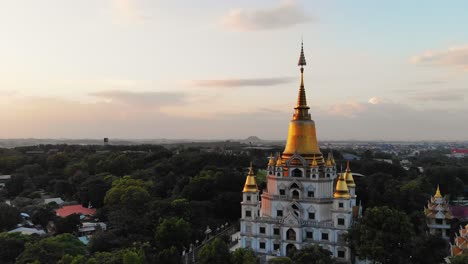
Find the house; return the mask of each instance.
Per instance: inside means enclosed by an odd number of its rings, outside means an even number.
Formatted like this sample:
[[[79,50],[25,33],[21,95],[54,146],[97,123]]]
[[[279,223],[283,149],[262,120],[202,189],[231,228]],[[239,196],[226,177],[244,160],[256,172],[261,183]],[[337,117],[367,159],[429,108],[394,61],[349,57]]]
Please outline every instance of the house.
[[[73,214],[76,214],[84,216],[92,216],[96,213],[96,209],[94,208],[88,208],[84,207],[80,204],[81,205],[72,205],[64,206],[56,210],[55,211],[57,215],[58,216],[62,217],[66,217]]]
[[[55,198],[45,198],[44,200],[44,204],[46,205],[50,203],[54,202],[59,205],[61,205],[65,202],[59,197]]]
[[[40,235],[44,235],[46,234],[44,230],[40,229],[32,228],[22,227],[21,227],[8,231],[8,233],[20,233],[24,235],[30,235],[35,234]]]

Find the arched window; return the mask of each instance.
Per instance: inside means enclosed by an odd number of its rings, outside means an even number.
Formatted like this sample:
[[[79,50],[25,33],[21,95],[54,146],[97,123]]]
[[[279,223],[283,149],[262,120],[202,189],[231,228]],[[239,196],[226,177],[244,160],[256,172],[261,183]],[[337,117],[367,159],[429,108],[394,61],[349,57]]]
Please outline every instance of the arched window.
[[[295,177],[302,177],[302,172],[301,170],[296,168],[296,170],[295,168],[292,172],[292,176]]]
[[[296,233],[293,229],[289,229],[287,232],[287,240],[294,240],[295,242],[296,238]]]
[[[299,192],[297,190],[293,190],[292,193],[292,198],[295,199],[299,199]]]

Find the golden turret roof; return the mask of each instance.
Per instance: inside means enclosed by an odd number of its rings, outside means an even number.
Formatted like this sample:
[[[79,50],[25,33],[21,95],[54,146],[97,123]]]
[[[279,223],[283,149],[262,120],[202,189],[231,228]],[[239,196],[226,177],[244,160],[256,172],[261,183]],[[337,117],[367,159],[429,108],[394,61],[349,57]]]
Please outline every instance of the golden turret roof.
[[[349,190],[344,177],[344,174],[340,174],[337,180],[336,187],[334,194],[334,198],[336,198],[349,199],[350,197]]]
[[[271,154],[269,158],[268,166],[274,166],[275,164],[275,160],[272,153]]]
[[[287,159],[297,153],[310,161],[314,157],[318,157],[320,162],[322,156],[317,142],[315,124],[309,113],[309,106],[307,105],[306,94],[304,86],[304,67],[306,63],[303,46],[301,43],[301,51],[298,66],[300,66],[301,78],[297,102],[293,116],[289,126],[288,136],[286,145],[282,158]]]
[[[439,185],[437,185],[437,189],[435,194],[434,197],[435,198],[442,198],[441,191],[440,193]]]
[[[282,159],[280,155],[279,154],[276,162],[276,166],[282,166]]]
[[[247,176],[243,191],[244,192],[254,192],[252,193],[258,192],[258,188],[253,170],[252,162],[250,165],[249,172]]]
[[[357,187],[356,186],[353,176],[350,169],[349,160],[347,163],[347,167],[345,171],[345,179],[348,187],[353,188]]]

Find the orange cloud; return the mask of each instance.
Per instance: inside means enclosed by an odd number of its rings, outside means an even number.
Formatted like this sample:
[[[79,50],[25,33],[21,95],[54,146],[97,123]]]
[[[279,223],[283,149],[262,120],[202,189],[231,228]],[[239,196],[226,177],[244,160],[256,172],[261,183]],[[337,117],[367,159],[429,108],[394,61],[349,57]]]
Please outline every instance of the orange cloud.
[[[223,17],[222,22],[223,26],[232,31],[253,31],[274,29],[290,27],[302,23],[308,22],[310,18],[304,11],[304,9],[299,6],[295,0],[287,0],[282,2],[278,5],[270,8],[260,9],[256,9],[250,10],[241,8],[233,9],[225,16]]]
[[[420,55],[414,56],[410,59],[410,63],[421,65],[430,65],[449,66],[461,69],[468,72],[468,45],[463,46],[452,47],[445,50],[428,51]]]

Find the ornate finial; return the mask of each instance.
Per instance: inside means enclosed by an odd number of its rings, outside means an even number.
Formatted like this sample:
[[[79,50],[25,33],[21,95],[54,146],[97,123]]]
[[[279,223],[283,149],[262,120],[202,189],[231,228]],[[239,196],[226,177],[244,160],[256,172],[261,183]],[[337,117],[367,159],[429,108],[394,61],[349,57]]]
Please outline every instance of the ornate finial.
[[[303,66],[307,65],[306,64],[305,56],[304,53],[303,44],[301,41],[301,48],[300,57],[298,62],[298,66],[300,66],[301,75],[301,79],[299,93],[297,102],[297,106],[295,108],[296,111],[293,117],[294,120],[310,120],[310,115],[308,112],[309,107],[307,105],[305,88],[304,87],[304,79],[303,74],[304,70]]]
[[[442,198],[442,196],[440,190],[439,185],[437,185],[437,189],[435,194],[434,197],[435,198]]]
[[[306,66],[306,61],[303,48],[303,41],[301,41],[301,48],[300,57],[298,62],[298,66],[301,66],[301,68],[304,66]]]
[[[254,175],[253,170],[253,164],[254,163],[250,162],[250,166],[248,175]]]

